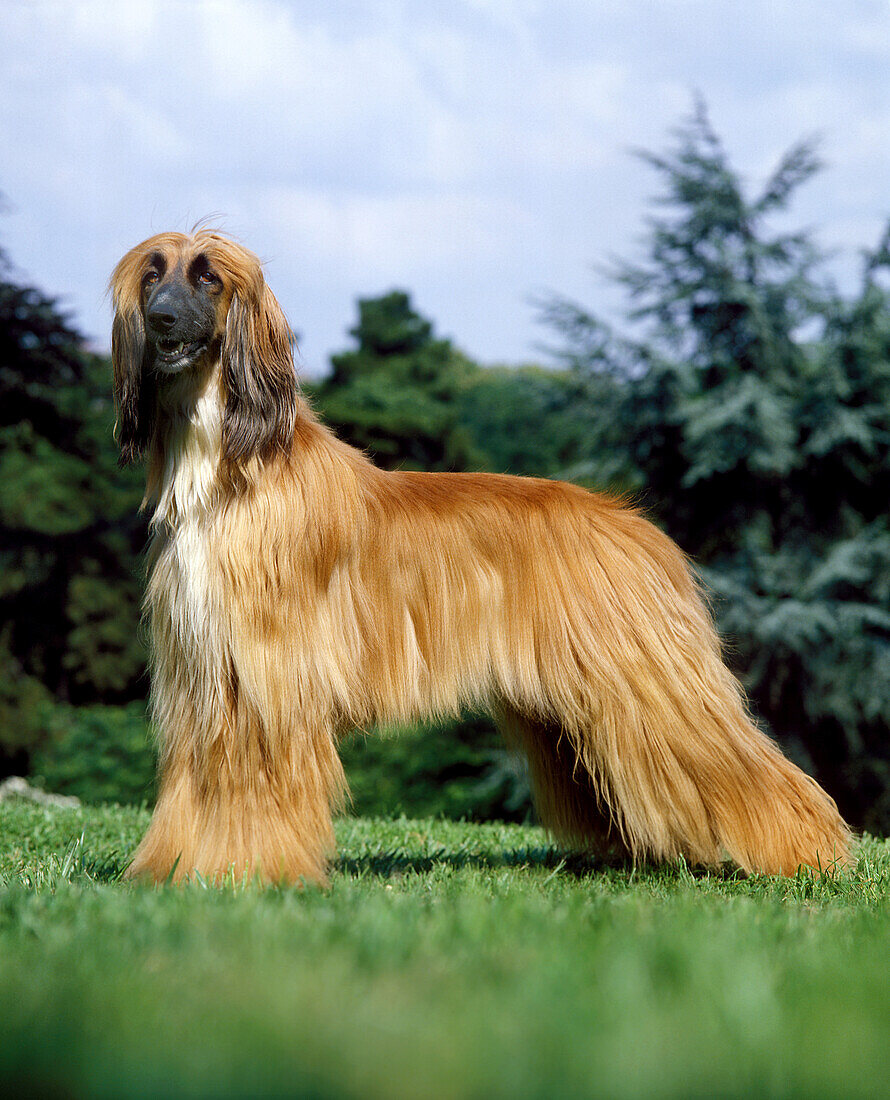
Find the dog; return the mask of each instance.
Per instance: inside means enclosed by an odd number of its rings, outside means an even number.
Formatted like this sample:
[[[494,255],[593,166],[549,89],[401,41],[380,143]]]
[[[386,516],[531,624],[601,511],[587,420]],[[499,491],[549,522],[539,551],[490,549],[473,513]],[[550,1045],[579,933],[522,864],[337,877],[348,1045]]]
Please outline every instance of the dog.
[[[255,255],[231,239],[204,229],[152,236],[122,257],[111,278],[116,433],[123,463],[147,458],[146,497],[152,527],[146,605],[151,631],[151,710],[160,745],[158,802],[128,873],[166,882],[198,873],[215,882],[230,874],[272,881],[324,883],[334,844],[331,813],[343,804],[347,788],[336,745],[345,731],[456,715],[465,707],[489,706],[511,743],[526,752],[539,819],[560,842],[596,853],[617,850],[634,859],[677,860],[713,867],[729,859],[746,872],[791,875],[803,865],[824,870],[849,863],[852,837],[831,798],[750,721],[741,687],[725,666],[708,609],[683,554],[669,538],[622,500],[556,481],[493,474],[385,472],[322,425],[301,393],[292,353],[293,336]]]

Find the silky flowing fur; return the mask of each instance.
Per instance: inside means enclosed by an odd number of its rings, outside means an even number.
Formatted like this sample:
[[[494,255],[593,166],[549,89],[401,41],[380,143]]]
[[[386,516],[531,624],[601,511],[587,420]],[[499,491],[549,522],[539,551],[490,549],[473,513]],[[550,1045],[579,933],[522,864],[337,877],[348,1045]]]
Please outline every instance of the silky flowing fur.
[[[152,713],[160,741],[160,794],[152,821],[129,872],[155,878],[256,874],[267,880],[324,880],[334,843],[330,817],[347,790],[336,744],[346,730],[456,715],[465,707],[490,706],[510,740],[528,755],[538,814],[557,839],[581,848],[714,866],[728,857],[744,870],[792,875],[802,864],[827,870],[849,861],[851,837],[832,800],[751,723],[739,685],[724,665],[708,611],[680,549],[630,506],[570,484],[502,475],[384,472],[321,425],[299,392],[287,324],[252,253],[212,233],[158,235],[127,253],[111,278],[116,314],[113,352],[119,440],[124,460],[148,454],[147,504],[154,515],[147,603],[152,639]],[[165,279],[192,270],[197,255],[218,275],[215,328],[201,360],[172,378],[153,371],[146,333],[144,271],[159,254]]]

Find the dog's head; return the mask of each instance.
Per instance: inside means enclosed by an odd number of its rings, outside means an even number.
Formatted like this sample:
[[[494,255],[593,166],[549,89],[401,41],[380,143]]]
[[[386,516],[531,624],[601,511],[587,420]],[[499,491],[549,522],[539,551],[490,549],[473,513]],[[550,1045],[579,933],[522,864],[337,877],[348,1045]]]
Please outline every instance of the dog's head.
[[[245,248],[213,232],[201,230],[191,235],[172,233],[159,234],[132,248],[119,262],[109,283],[116,311],[111,342],[117,421],[116,431],[123,462],[141,457],[164,417],[165,395],[176,394],[176,401],[187,405],[203,391],[210,373],[218,367],[225,412],[223,423],[223,460],[234,469],[254,455],[266,457],[290,443],[298,401],[298,387],[291,349],[293,338],[283,312],[265,282],[259,259]]]

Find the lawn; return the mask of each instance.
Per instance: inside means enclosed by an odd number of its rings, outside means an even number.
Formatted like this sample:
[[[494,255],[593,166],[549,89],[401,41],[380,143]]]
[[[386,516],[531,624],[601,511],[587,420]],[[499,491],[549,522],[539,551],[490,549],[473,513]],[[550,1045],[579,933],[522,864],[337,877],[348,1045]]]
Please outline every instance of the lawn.
[[[890,842],[864,841],[858,871],[840,880],[692,875],[686,868],[607,868],[555,851],[537,828],[434,821],[343,819],[338,826],[340,856],[329,890],[262,889],[249,885],[150,888],[117,881],[148,818],[144,811],[114,807],[49,810],[26,804],[0,805],[0,1094],[78,1096],[535,1097],[890,1096]]]

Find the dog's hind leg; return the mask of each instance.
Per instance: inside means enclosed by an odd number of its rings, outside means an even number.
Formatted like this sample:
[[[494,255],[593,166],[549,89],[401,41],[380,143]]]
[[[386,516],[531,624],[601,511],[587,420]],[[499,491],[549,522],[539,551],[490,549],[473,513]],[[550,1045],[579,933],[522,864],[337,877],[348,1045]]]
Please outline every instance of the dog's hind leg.
[[[683,856],[693,863],[716,865],[727,855],[744,870],[793,875],[801,864],[824,869],[849,862],[852,837],[830,797],[787,758],[749,719],[740,686],[723,663],[716,631],[680,552],[668,539],[640,517],[625,513],[611,530],[600,528],[596,555],[589,561],[584,612],[575,611],[567,633],[571,657],[562,656],[560,675],[550,677],[554,709],[561,712],[576,755],[575,767],[585,770],[603,805],[611,810],[623,840],[635,855],[662,859]],[[558,647],[553,643],[549,659],[553,669]]]
[[[801,864],[825,870],[849,862],[852,836],[829,796],[787,758],[749,721],[734,690],[712,684],[704,697],[690,680],[685,699],[662,697],[638,684],[634,702],[604,712],[596,727],[575,737],[579,762],[583,761],[614,814],[621,835],[635,855],[663,859],[683,856],[694,864],[715,865],[727,856],[746,871],[793,875]]]
[[[607,806],[598,795],[587,769],[577,764],[577,756],[568,736],[555,726],[527,716],[512,707],[503,705],[496,710],[495,717],[509,747],[521,752],[528,761],[534,804],[541,823],[560,843],[602,857],[619,857],[628,854]]]

